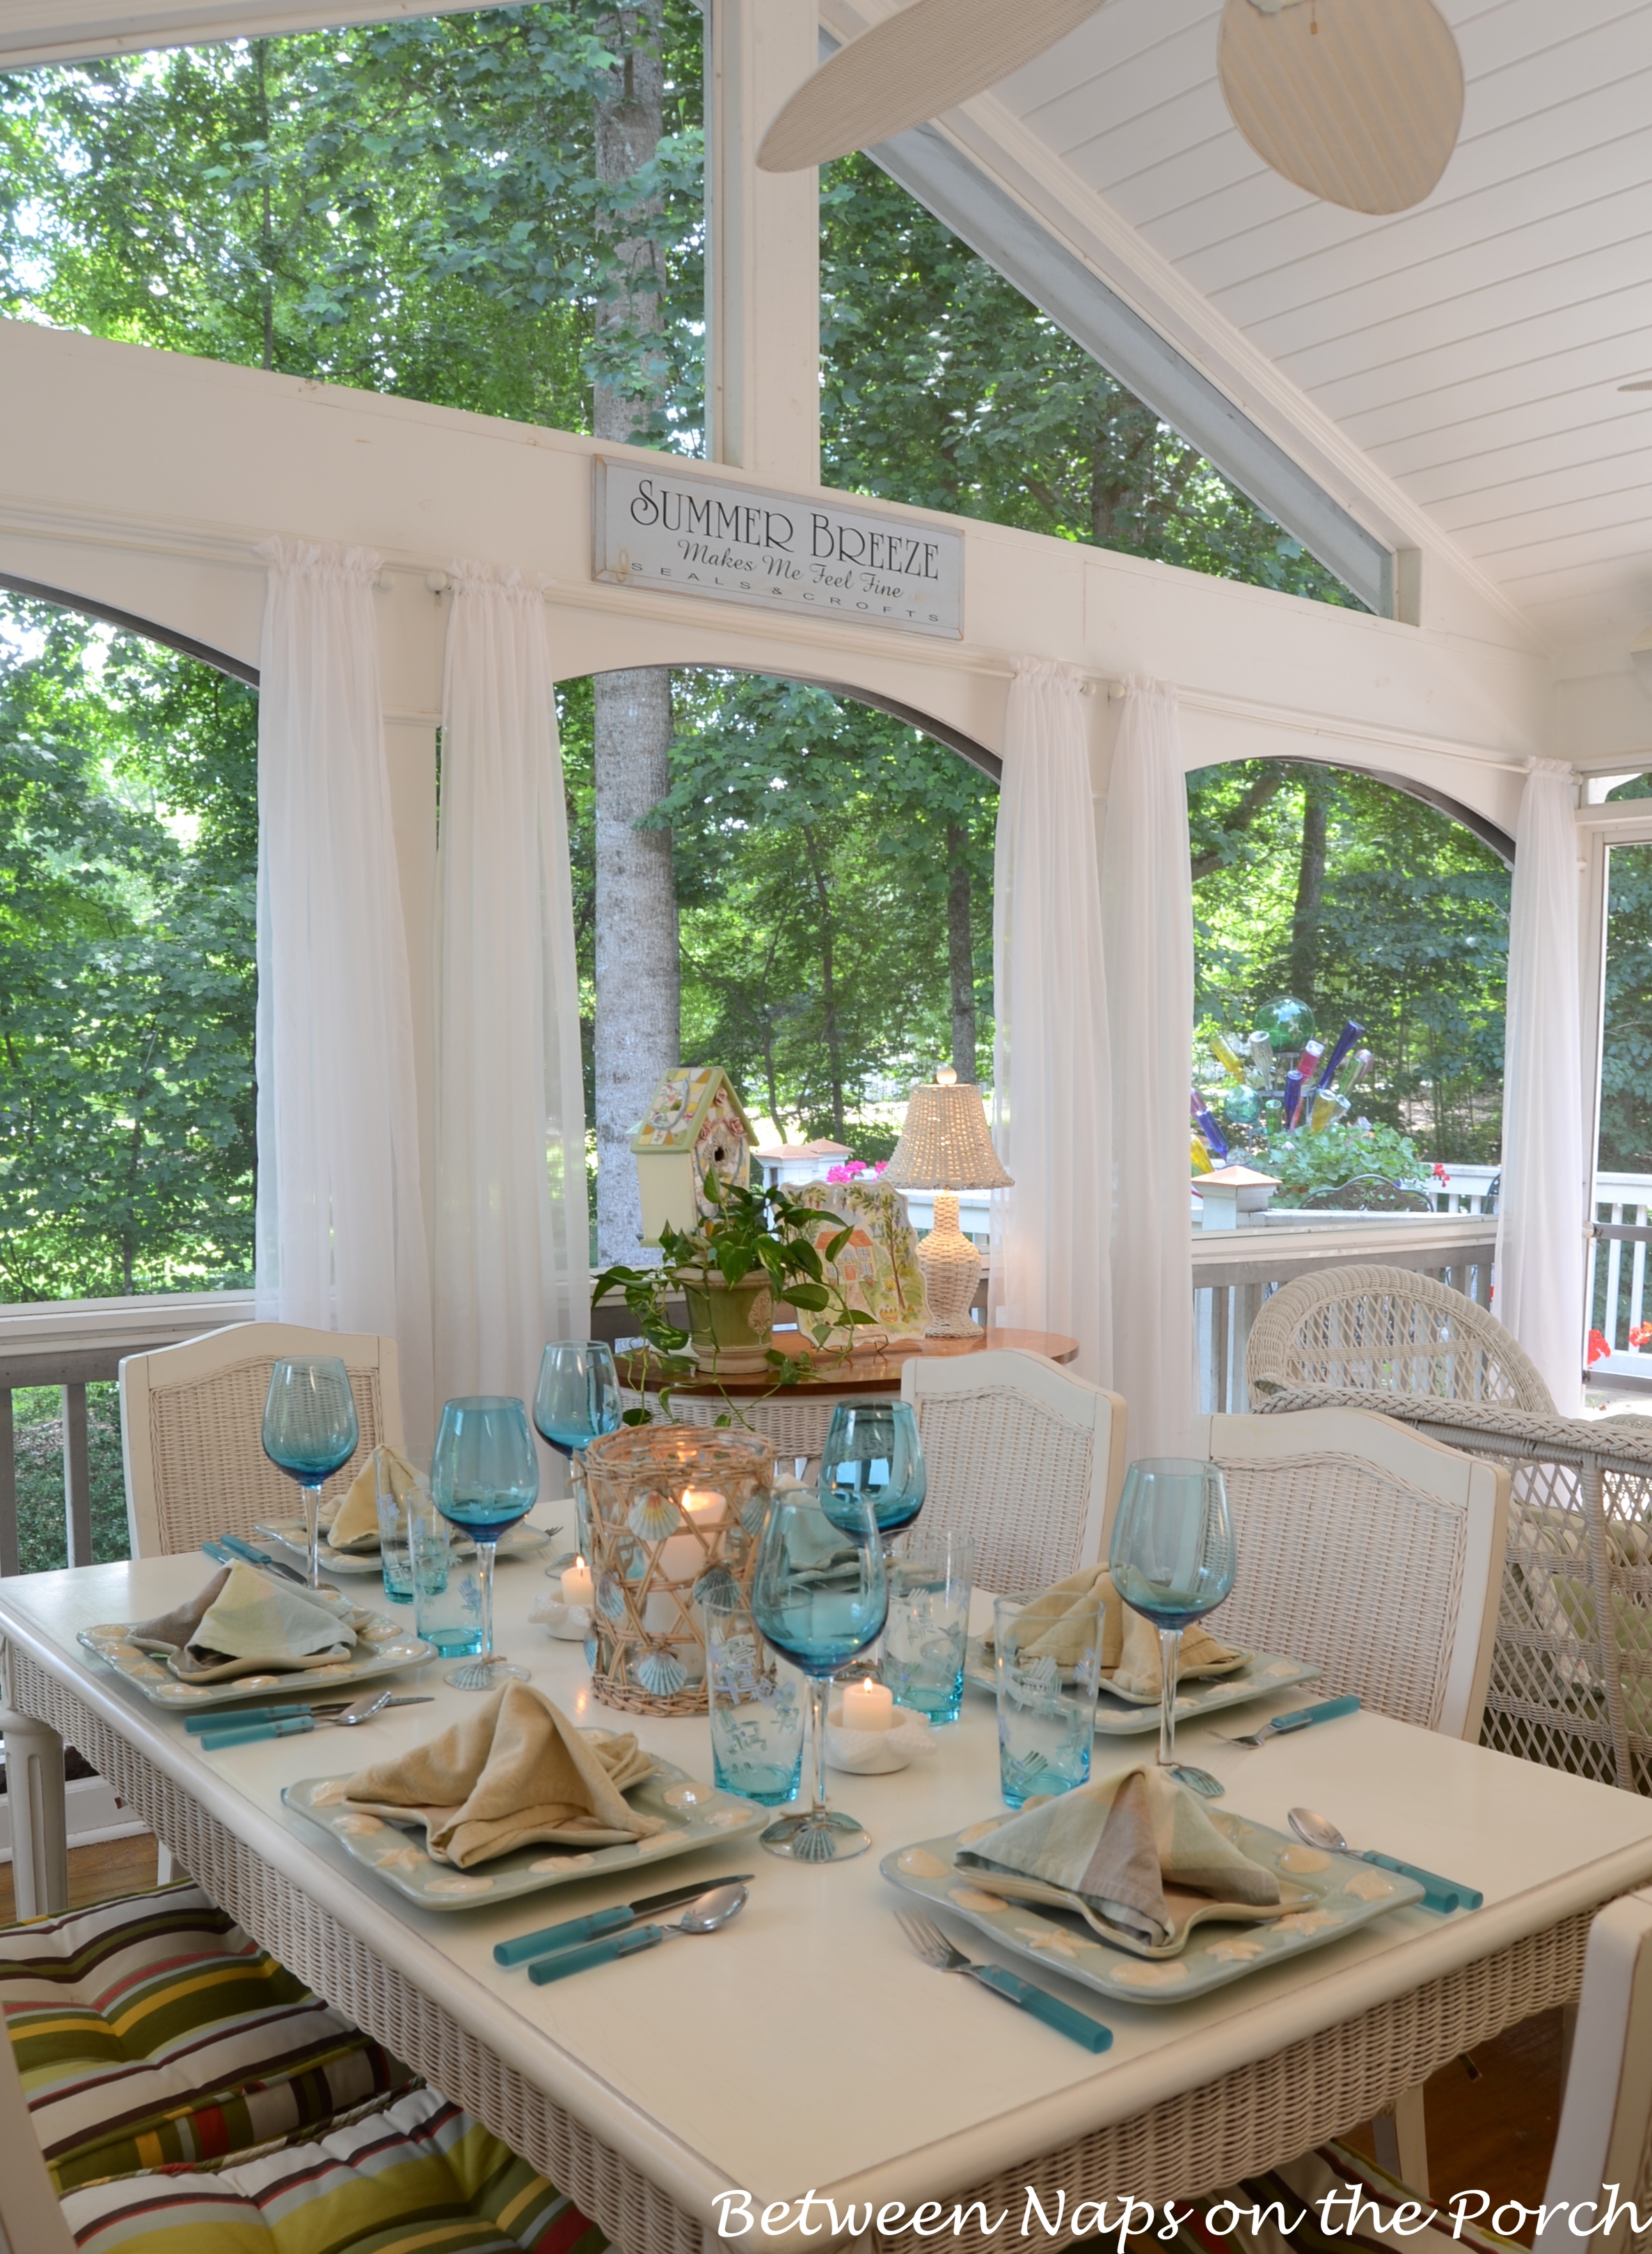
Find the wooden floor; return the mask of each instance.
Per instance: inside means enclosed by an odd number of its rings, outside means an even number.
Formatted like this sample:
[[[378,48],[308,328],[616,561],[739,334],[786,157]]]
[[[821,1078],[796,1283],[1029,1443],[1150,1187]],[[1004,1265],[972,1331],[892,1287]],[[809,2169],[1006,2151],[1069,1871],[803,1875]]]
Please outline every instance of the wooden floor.
[[[1485,2189],[1494,2203],[1510,2200],[1535,2208],[1542,2195],[1558,2121],[1562,2075],[1561,2013],[1553,2010],[1482,2046],[1472,2056],[1478,2080],[1457,2060],[1435,2076],[1427,2086],[1425,2106],[1432,2195],[1438,2203],[1459,2190]],[[71,1904],[77,1908],[155,1884],[156,1842],[148,1835],[71,1850],[68,1858]],[[14,1915],[11,1871],[0,1866],[0,1925]],[[1371,2152],[1369,2129],[1355,2132],[1349,2141]],[[1530,2244],[1534,2232],[1529,2228],[1515,2235]]]

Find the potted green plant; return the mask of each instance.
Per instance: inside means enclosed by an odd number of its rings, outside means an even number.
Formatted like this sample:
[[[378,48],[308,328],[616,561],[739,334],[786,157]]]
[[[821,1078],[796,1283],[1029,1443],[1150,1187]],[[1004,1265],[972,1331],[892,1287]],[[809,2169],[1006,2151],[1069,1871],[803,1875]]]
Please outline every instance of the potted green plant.
[[[834,1330],[847,1331],[872,1322],[872,1315],[848,1304],[832,1267],[853,1231],[845,1225],[817,1246],[822,1214],[793,1199],[782,1188],[752,1189],[724,1183],[710,1173],[704,1190],[710,1209],[691,1231],[666,1227],[661,1232],[662,1264],[648,1270],[616,1264],[597,1276],[592,1303],[620,1292],[648,1350],[668,1379],[696,1373],[718,1377],[771,1373],[778,1384],[794,1381],[802,1368],[796,1357],[777,1354],[772,1345],[774,1305],[782,1298],[796,1309],[818,1344]],[[671,1322],[667,1307],[678,1296],[687,1304],[688,1330]]]

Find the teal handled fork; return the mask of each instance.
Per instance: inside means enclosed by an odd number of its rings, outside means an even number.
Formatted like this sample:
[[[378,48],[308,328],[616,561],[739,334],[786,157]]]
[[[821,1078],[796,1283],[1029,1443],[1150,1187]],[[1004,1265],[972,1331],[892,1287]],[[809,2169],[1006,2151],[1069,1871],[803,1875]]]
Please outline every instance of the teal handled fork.
[[[1111,2048],[1112,2031],[1102,2022],[998,1965],[976,1963],[954,1946],[934,1922],[919,1911],[902,1908],[895,1911],[898,1922],[918,1954],[935,1970],[964,1974],[1091,2052],[1101,2053]]]
[[[1223,1743],[1247,1747],[1259,1747],[1271,1739],[1359,1712],[1362,1703],[1359,1696],[1350,1694],[1282,1713],[1264,1723],[1256,1731],[1247,1735],[1222,1737]]]

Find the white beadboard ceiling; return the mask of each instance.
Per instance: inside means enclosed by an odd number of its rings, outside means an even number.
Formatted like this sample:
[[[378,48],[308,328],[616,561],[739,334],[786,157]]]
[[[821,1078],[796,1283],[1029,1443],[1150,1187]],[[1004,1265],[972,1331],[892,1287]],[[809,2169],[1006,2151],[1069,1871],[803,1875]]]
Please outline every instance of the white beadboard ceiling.
[[[1296,391],[1490,578],[1551,649],[1639,634],[1652,619],[1652,392],[1624,395],[1620,385],[1652,376],[1652,0],[1440,0],[1462,51],[1467,83],[1464,131],[1441,183],[1422,207],[1385,220],[1363,217],[1312,200],[1262,165],[1229,121],[1214,68],[1221,0],[1110,0],[1088,24],[995,90],[990,110],[1005,114],[1162,261]]]

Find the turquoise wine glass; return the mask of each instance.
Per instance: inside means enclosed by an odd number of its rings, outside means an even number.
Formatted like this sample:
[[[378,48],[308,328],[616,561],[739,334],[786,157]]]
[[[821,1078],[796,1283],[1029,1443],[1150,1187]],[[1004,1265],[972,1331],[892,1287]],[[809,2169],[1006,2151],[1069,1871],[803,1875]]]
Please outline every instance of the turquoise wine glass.
[[[816,1784],[814,1804],[806,1813],[780,1817],[760,1835],[760,1844],[777,1856],[815,1862],[849,1858],[867,1851],[872,1838],[856,1818],[828,1808],[826,1782],[826,1711],[831,1676],[881,1635],[887,1614],[888,1588],[878,1530],[869,1495],[836,1494],[829,1515],[823,1490],[786,1489],[776,1494],[766,1514],[752,1573],[751,1617],[766,1641],[808,1678],[815,1740]]]
[[[620,1430],[622,1420],[621,1392],[612,1348],[606,1340],[553,1341],[544,1348],[535,1399],[533,1421],[547,1444],[569,1459],[575,1498],[578,1553],[590,1556],[588,1508],[584,1472],[584,1451],[592,1438]]]
[[[926,1500],[927,1475],[923,1450],[914,1408],[902,1402],[840,1403],[834,1408],[820,1464],[819,1486],[823,1508],[834,1524],[849,1532],[858,1525],[860,1500],[871,1501],[886,1555],[895,1536],[915,1521]]]
[[[1217,1607],[1232,1590],[1236,1569],[1236,1543],[1222,1469],[1212,1462],[1190,1459],[1144,1459],[1130,1465],[1115,1522],[1110,1553],[1110,1570],[1119,1596],[1158,1628],[1160,1641],[1161,1676],[1159,1766],[1174,1768],[1175,1696],[1180,1642],[1185,1627]]]
[[[523,1403],[514,1396],[474,1396],[452,1399],[444,1405],[431,1460],[430,1490],[437,1509],[451,1522],[468,1532],[477,1545],[481,1592],[482,1640],[480,1654],[446,1673],[444,1681],[462,1690],[488,1690],[507,1679],[528,1680],[528,1671],[494,1654],[493,1590],[496,1548],[500,1536],[531,1509],[538,1495],[538,1463]]]
[[[323,1482],[349,1461],[360,1441],[359,1422],[347,1371],[341,1358],[312,1356],[277,1359],[272,1366],[262,1419],[262,1445],[268,1458],[300,1485],[307,1536],[309,1586],[319,1589],[319,1511]]]

